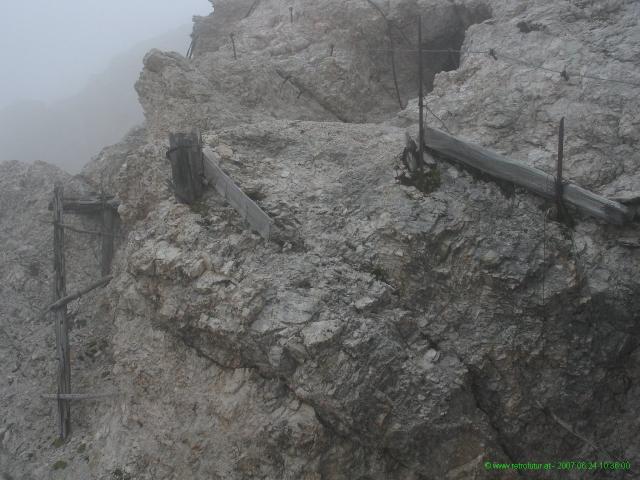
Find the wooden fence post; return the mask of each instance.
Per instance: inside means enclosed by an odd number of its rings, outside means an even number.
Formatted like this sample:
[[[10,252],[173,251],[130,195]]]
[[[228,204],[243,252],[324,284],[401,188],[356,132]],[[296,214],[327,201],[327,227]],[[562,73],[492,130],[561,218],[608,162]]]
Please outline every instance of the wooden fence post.
[[[424,145],[425,141],[424,136],[424,109],[423,74],[422,41],[422,27],[421,16],[418,16],[418,58],[419,80],[419,148],[418,171],[423,172],[424,152]]]
[[[555,185],[556,217],[557,221],[569,221],[569,216],[564,204],[563,199],[564,190],[563,175],[564,146],[565,124],[565,118],[562,117],[559,128],[558,148],[557,165],[557,173]]]
[[[204,173],[201,138],[198,131],[194,131],[188,134],[180,133],[170,134],[170,148],[167,155],[171,163],[173,181],[176,197],[183,202],[188,204],[192,204],[201,198],[203,193],[203,186],[202,182]]]
[[[66,296],[66,274],[64,244],[63,210],[64,198],[62,185],[56,185],[54,189],[53,208],[54,234],[54,273],[55,277],[53,297],[54,302]],[[70,375],[70,357],[68,333],[68,324],[66,314],[66,305],[54,309],[53,314],[55,322],[58,364],[58,395],[71,394]],[[70,404],[68,400],[58,399],[59,434],[61,439],[66,439],[70,432]]]

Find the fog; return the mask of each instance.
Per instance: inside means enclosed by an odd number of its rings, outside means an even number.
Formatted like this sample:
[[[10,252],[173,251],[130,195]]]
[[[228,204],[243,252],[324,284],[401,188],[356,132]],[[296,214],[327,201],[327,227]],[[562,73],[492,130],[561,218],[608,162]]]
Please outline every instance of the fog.
[[[128,129],[142,120],[133,85],[142,66],[141,60],[145,52],[153,47],[185,53],[188,47],[192,15],[208,15],[213,9],[208,0],[62,0],[58,2],[47,0],[32,0],[19,2],[4,1],[0,3],[0,57],[2,61],[0,72],[0,160],[46,161],[75,172],[103,147],[118,140]]]

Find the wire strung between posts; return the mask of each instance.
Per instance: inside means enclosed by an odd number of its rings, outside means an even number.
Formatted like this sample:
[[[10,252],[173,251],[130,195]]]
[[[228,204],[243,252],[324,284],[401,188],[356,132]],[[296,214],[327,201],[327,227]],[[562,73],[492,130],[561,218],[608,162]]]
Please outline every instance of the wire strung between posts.
[[[458,53],[479,54],[486,55],[490,52],[486,51],[474,51],[454,49],[422,49],[422,53]],[[420,50],[416,48],[410,49],[402,48],[398,48],[394,50],[397,52],[416,53]],[[373,51],[386,52],[391,50],[383,48],[379,49],[374,49],[370,48],[365,50],[369,51]]]
[[[427,111],[438,120],[443,128],[447,133],[452,134],[452,133],[448,128],[444,121],[430,109],[425,99],[424,104],[424,106]]]
[[[387,28],[387,34],[391,48],[390,51],[390,58],[392,70],[393,79],[398,102],[401,109],[404,109],[400,93],[397,77],[396,67],[395,60],[395,47],[392,34],[391,27],[391,23],[380,7],[371,0],[365,0],[375,9],[376,9],[383,19]],[[333,47],[331,55],[333,57]],[[404,39],[408,41],[406,37]]]
[[[617,79],[601,77],[592,75],[578,74],[570,74],[566,69],[561,71],[537,65],[500,53],[495,52],[495,49],[494,52],[498,58],[502,58],[531,68],[561,75],[567,80],[571,77],[574,77],[614,83],[624,84],[640,88],[640,83]]]
[[[501,53],[494,49],[479,51],[452,49],[422,49],[422,53],[455,53],[475,55],[487,55],[497,59],[501,59],[528,67],[534,70],[539,70],[560,75],[566,80],[572,77],[627,85],[640,88],[640,82],[636,82],[625,80],[612,78],[600,77],[595,75],[572,73],[565,70],[558,70],[538,65]],[[393,51],[397,52],[417,53],[420,49],[404,49],[400,48]],[[364,49],[368,51],[379,52],[390,52],[390,49]]]
[[[47,224],[52,225],[58,226],[66,230],[81,234],[91,235],[98,236],[104,236],[118,238],[123,238],[123,236],[105,232],[99,231],[89,230],[83,229],[66,224],[51,221],[43,220],[38,220],[39,223]]]
[[[490,56],[496,60],[500,58],[504,60],[526,66],[535,70],[539,70],[557,74],[562,76],[566,81],[571,77],[575,77],[583,79],[589,79],[604,82],[608,82],[627,85],[640,88],[640,82],[604,77],[600,77],[595,75],[581,74],[568,72],[566,69],[562,70],[558,70],[537,65],[502,53],[493,48],[486,50],[439,49],[398,48],[366,48],[365,51],[376,52],[387,52],[391,54],[400,52],[415,53],[421,51],[424,53],[445,53],[449,54],[454,53],[472,55],[486,55]],[[230,35],[234,49],[234,59],[235,57],[235,45],[233,33]],[[338,44],[334,42],[334,45]]]

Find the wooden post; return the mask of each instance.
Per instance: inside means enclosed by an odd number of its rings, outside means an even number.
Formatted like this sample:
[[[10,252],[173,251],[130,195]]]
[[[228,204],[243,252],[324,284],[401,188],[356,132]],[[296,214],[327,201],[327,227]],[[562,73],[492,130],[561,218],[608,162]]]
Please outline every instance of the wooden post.
[[[192,37],[192,40],[188,49],[186,56],[186,58],[190,59],[193,58],[195,47],[196,41],[196,37]]]
[[[232,33],[230,33],[230,37],[232,45],[233,51],[234,60],[237,60],[237,56],[235,43],[234,34]]]
[[[172,168],[172,174],[176,197],[183,202],[188,204],[192,204],[202,197],[203,191],[203,186],[202,181],[204,173],[201,139],[198,131],[194,131],[189,134],[180,133],[170,134],[170,148],[168,155]]]
[[[293,23],[293,7],[289,7],[290,15],[290,23]]]
[[[114,231],[115,221],[113,209],[108,206],[106,197],[102,191],[101,195],[101,199],[103,207],[102,214],[102,227],[101,250],[101,269],[102,277],[108,276],[111,272],[111,267],[114,249]]]
[[[559,133],[558,153],[557,160],[557,173],[555,185],[555,199],[556,203],[557,219],[561,221],[565,216],[563,200],[563,172],[564,140],[564,135],[565,119],[563,116],[560,122]]]
[[[54,302],[66,296],[66,280],[64,242],[63,213],[63,188],[60,184],[54,187],[53,211],[54,231],[54,275],[55,275],[53,296]],[[70,375],[70,358],[68,332],[68,326],[66,314],[66,304],[52,311],[55,321],[58,367],[58,395],[71,394]],[[66,439],[70,432],[70,402],[59,398],[58,403],[59,435],[61,439]]]
[[[423,171],[424,151],[424,117],[423,113],[424,109],[423,90],[423,70],[422,47],[422,27],[421,16],[418,16],[418,58],[419,80],[419,149],[418,170]]]

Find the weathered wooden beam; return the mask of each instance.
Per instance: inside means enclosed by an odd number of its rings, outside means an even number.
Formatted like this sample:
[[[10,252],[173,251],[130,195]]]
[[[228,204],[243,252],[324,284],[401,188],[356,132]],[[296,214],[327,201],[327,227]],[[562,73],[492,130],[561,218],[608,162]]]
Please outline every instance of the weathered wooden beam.
[[[186,54],[186,58],[189,59],[193,58],[194,53],[197,39],[198,38],[192,35],[192,39],[190,43],[190,45]]]
[[[73,198],[65,199],[63,206],[66,213],[87,214],[101,214],[105,205],[113,211],[117,211],[119,204],[116,200],[110,199],[103,203],[103,201],[99,198],[93,198],[90,197],[86,198]],[[49,205],[49,210],[53,209],[51,202]]]
[[[85,288],[81,290],[70,295],[66,295],[58,299],[52,304],[46,308],[45,313],[52,311],[55,311],[64,307],[69,303],[85,295],[90,292],[107,284],[114,278],[110,275],[91,284]]]
[[[429,127],[425,127],[425,146],[445,156],[462,164],[481,171],[496,178],[508,181],[516,185],[521,186],[545,198],[554,199],[555,195],[555,178],[551,175],[537,169],[518,162],[513,161],[499,154]],[[617,225],[622,225],[633,220],[634,212],[620,203],[603,197],[571,183],[566,183],[563,188],[563,200],[581,212]]]
[[[64,230],[61,226],[63,222],[63,211],[64,197],[62,185],[56,185],[54,189],[54,197],[52,202],[54,229],[54,287],[53,296],[54,304],[66,296],[66,274],[64,244]],[[55,322],[58,368],[57,382],[59,395],[67,394],[71,392],[70,371],[70,357],[68,331],[68,325],[65,304],[53,310]],[[58,413],[59,435],[61,439],[66,439],[70,432],[70,405],[68,401],[58,399]]]
[[[423,62],[422,39],[422,25],[421,16],[418,16],[418,65],[419,73],[418,71],[419,86],[418,90],[419,100],[419,142],[418,171],[422,172],[424,165],[423,166],[424,158],[424,136],[425,132],[424,127],[424,102],[423,79]]]
[[[75,401],[80,400],[90,400],[106,398],[110,397],[114,397],[118,395],[118,393],[102,393],[100,394],[44,394],[40,396],[44,399],[55,400]]]
[[[172,172],[173,185],[176,197],[181,201],[187,204],[193,204],[202,197],[203,191],[203,162],[201,141],[199,132],[195,131],[188,134],[182,133],[174,133],[170,134],[170,148],[167,154],[171,164]]]
[[[213,159],[213,154],[209,149],[205,149],[204,154],[204,173],[209,183],[242,217],[246,222],[266,240],[269,241],[274,227],[274,222],[254,201],[249,198],[217,164]]]

